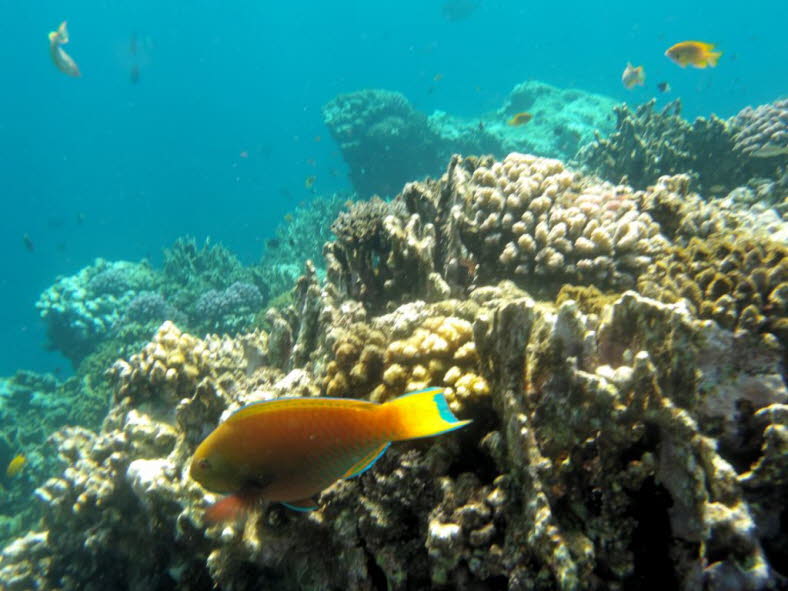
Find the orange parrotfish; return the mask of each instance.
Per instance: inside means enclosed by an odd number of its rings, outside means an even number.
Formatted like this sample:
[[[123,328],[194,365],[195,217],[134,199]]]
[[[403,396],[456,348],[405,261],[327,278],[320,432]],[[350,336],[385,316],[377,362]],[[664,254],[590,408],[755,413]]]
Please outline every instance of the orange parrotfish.
[[[691,65],[697,68],[715,67],[722,53],[711,51],[715,48],[714,44],[696,41],[685,41],[674,45],[668,49],[665,53],[667,57],[682,67]]]
[[[71,56],[63,50],[62,46],[69,42],[69,35],[67,29],[67,22],[63,21],[56,31],[49,32],[49,36],[50,55],[56,67],[62,72],[73,77],[80,77],[81,74],[77,65]]]
[[[357,476],[371,467],[392,442],[438,435],[463,427],[471,421],[457,419],[450,410],[441,388],[432,388],[405,395],[383,404],[351,399],[318,397],[312,398],[287,398],[250,404],[234,413],[214,430],[198,447],[191,461],[190,476],[210,492],[230,494],[207,509],[206,518],[210,523],[236,518],[262,500],[282,503],[292,509],[309,510],[316,508],[313,497],[339,479]]]
[[[633,66],[629,61],[622,75],[622,82],[626,89],[631,89],[635,86],[643,86],[645,81],[645,72],[643,66]]]

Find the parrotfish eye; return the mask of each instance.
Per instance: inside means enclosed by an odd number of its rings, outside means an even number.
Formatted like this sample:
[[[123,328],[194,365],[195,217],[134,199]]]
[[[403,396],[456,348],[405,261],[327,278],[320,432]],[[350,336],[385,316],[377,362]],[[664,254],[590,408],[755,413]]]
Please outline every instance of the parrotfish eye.
[[[201,470],[205,471],[209,469],[210,467],[210,463],[207,458],[202,458],[197,462],[197,467]]]

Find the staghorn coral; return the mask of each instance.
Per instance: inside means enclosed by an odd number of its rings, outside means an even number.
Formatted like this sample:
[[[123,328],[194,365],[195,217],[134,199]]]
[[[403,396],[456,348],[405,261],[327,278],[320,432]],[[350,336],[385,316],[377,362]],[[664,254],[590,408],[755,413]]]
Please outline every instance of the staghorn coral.
[[[785,348],[788,344],[788,248],[782,244],[765,241],[757,241],[745,236],[727,238],[691,239],[686,247],[671,248],[667,255],[655,262],[639,280],[637,289],[643,294],[667,302],[686,300],[691,304],[693,311],[702,318],[711,318],[728,329],[743,329],[755,334],[765,332],[774,334]]]
[[[614,108],[617,119],[616,130],[605,139],[598,133],[595,141],[582,147],[575,158],[578,164],[609,181],[625,183],[641,190],[654,182],[661,176],[686,173],[690,175],[703,195],[710,187],[720,185],[731,189],[746,182],[748,177],[741,160],[734,151],[734,130],[729,124],[713,115],[708,119],[698,118],[691,124],[681,118],[681,104],[678,98],[659,111],[655,111],[656,99],[652,100],[632,111],[625,103]]]

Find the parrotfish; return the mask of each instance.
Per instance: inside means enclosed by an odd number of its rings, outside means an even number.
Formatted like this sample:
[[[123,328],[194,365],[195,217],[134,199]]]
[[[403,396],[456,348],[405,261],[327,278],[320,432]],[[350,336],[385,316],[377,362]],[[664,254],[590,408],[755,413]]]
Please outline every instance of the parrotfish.
[[[320,397],[312,398],[287,398],[250,404],[237,411],[215,429],[196,449],[190,465],[190,476],[210,492],[230,494],[207,509],[206,518],[210,523],[236,518],[261,501],[279,502],[296,511],[316,509],[313,497],[339,479],[354,477],[368,470],[382,455],[392,442],[439,435],[466,426],[470,421],[457,419],[450,410],[441,388],[431,388],[408,394],[382,404],[362,400]]]
[[[711,51],[715,48],[715,44],[696,41],[685,41],[674,45],[668,49],[665,53],[667,57],[682,67],[691,65],[697,68],[715,67],[723,52]]]
[[[48,38],[49,36],[50,55],[56,67],[62,72],[73,77],[80,77],[81,74],[77,65],[71,56],[63,50],[62,46],[69,42],[69,35],[67,29],[67,22],[63,21],[57,30],[49,33]]]

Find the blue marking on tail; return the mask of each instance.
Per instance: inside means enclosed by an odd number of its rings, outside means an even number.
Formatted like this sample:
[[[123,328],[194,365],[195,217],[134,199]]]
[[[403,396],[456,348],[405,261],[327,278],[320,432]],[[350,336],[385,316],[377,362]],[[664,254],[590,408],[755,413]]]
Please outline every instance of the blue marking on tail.
[[[447,401],[445,397],[442,393],[436,393],[433,398],[437,406],[440,415],[443,420],[449,423],[453,423],[460,422],[452,412],[449,407]]]

